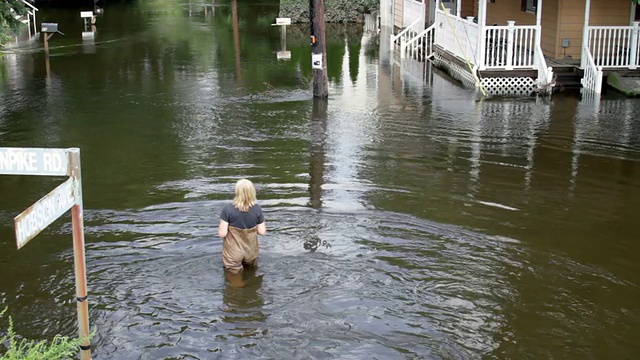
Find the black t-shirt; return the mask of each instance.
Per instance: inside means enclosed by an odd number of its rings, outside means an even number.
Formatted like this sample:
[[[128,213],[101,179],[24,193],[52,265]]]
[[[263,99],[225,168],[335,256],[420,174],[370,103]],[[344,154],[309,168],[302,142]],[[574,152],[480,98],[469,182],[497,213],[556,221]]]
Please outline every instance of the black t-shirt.
[[[219,218],[225,221],[231,226],[242,229],[250,229],[264,222],[264,216],[261,207],[257,204],[253,205],[247,212],[242,212],[233,206],[233,204],[228,204],[223,209]]]

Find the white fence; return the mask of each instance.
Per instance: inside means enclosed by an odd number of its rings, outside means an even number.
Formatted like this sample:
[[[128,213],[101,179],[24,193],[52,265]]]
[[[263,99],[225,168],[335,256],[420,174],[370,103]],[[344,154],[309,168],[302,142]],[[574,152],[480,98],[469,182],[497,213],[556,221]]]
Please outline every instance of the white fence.
[[[468,61],[473,65],[477,64],[479,46],[478,45],[478,25],[474,22],[472,17],[464,19],[444,11],[437,9],[436,12],[434,25],[436,26],[435,37],[435,44],[438,45],[458,57]]]
[[[533,25],[521,26],[516,26],[514,21],[509,21],[507,26],[486,26],[485,31],[486,45],[485,56],[483,65],[487,68],[503,68],[509,70],[519,68],[530,68],[535,67],[535,60],[536,36],[537,26]]]
[[[403,27],[407,27],[412,24],[417,20],[422,21],[416,24],[419,29],[419,32],[425,28],[425,5],[422,1],[412,0],[404,0],[403,17]]]
[[[537,69],[539,61],[536,61],[536,32],[538,28],[534,25],[516,26],[514,21],[509,21],[507,26],[488,26],[484,27],[485,45],[484,51],[480,52],[478,24],[474,22],[472,17],[462,18],[438,9],[435,18],[436,31],[435,36],[435,43],[459,58],[467,60],[473,65],[479,65],[480,70],[491,69]]]
[[[625,68],[634,69],[640,66],[640,47],[639,43],[640,31],[640,22],[636,22],[631,26],[588,26],[587,48],[592,56],[596,66],[615,68]]]
[[[591,91],[597,94],[601,93],[603,77],[602,67],[597,65],[587,46],[583,46],[582,56],[585,60],[584,72],[583,79],[581,80],[583,88],[586,90]]]
[[[406,43],[415,38],[422,30],[419,26],[421,19],[416,19],[416,20],[396,35],[390,34],[391,53],[395,50],[396,45],[399,45],[401,50],[404,49]],[[401,52],[401,56],[404,56],[404,52],[405,51]]]
[[[538,78],[534,85],[539,93],[549,93],[554,85],[554,76],[552,68],[547,66],[539,41],[541,28],[536,25],[516,26],[514,21],[508,21],[506,26],[485,26],[481,29],[473,17],[462,18],[452,14],[447,10],[435,9],[435,23],[426,30],[414,34],[407,28],[406,34],[411,37],[400,39],[401,57],[406,57],[423,60],[433,53],[432,45],[439,47],[468,64],[473,75],[478,70],[515,70],[520,69],[537,70]],[[397,39],[392,38],[392,42]]]
[[[433,54],[433,47],[435,31],[435,26],[433,25],[418,34],[410,40],[401,44],[401,58],[411,58],[423,61],[425,60]]]
[[[540,44],[535,47],[536,55],[534,61],[538,70],[538,78],[537,80],[538,92],[542,94],[551,93],[552,89],[555,85],[555,81],[552,68],[548,67]]]

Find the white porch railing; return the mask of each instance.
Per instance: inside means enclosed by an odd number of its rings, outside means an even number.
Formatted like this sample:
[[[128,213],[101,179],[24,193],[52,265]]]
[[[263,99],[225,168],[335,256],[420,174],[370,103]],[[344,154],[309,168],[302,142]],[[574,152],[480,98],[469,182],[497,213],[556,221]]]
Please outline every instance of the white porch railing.
[[[29,38],[33,37],[32,36],[32,29],[33,31],[33,35],[37,34],[36,16],[37,8],[32,5],[32,4],[25,0],[20,0],[25,6],[26,10],[26,14],[22,15],[18,15],[14,9],[10,7],[9,10],[13,15],[14,19],[26,25],[28,30]],[[18,41],[18,37],[16,35],[16,42]]]
[[[478,26],[471,17],[464,19],[439,9],[436,10],[435,23],[437,27],[435,37],[436,44],[460,58],[468,61],[473,65],[478,65],[480,70],[495,69],[538,69],[536,50],[536,33],[538,29],[536,25],[515,26],[515,22],[511,21],[505,26],[486,26],[484,32],[486,46],[481,55],[478,34]]]
[[[401,58],[411,58],[423,61],[425,60],[433,54],[433,48],[435,32],[435,25],[432,25],[415,36],[415,37],[401,45]]]
[[[584,74],[582,80],[581,80],[583,88],[586,90],[591,91],[597,94],[601,93],[603,77],[602,67],[597,65],[594,59],[589,50],[588,46],[583,46],[582,55],[583,59],[585,59]]]
[[[390,42],[391,46],[390,47],[392,54],[395,49],[395,45],[399,45],[402,50],[404,48],[404,44],[412,39],[416,36],[424,29],[419,27],[422,19],[416,19],[416,20],[396,35],[390,34]],[[401,57],[404,56],[404,52],[401,52]]]
[[[413,0],[404,0],[403,17],[403,26],[407,27],[409,24],[413,24],[417,20],[421,20],[421,23],[418,23],[419,31],[425,28],[425,3],[421,1]]]
[[[538,70],[538,75],[537,84],[539,93],[544,94],[550,93],[555,85],[553,70],[551,67],[548,67],[540,44],[535,47],[536,50],[534,59]]]
[[[595,66],[611,68],[623,68],[636,69],[640,64],[640,22],[636,22],[631,26],[588,26],[587,48],[593,59]]]
[[[22,0],[23,4],[28,8],[27,12],[28,16],[27,17],[30,23],[31,24],[27,24],[29,29],[29,37],[31,37],[31,25],[33,28],[33,35],[37,34],[37,29],[36,12],[39,11],[37,8],[27,1],[26,0]]]
[[[478,65],[478,50],[479,46],[478,37],[478,25],[474,22],[472,17],[464,18],[459,17],[437,8],[435,16],[435,44],[450,52],[454,55],[469,62],[473,65]]]
[[[503,68],[509,70],[518,68],[521,69],[528,69],[536,67],[535,60],[536,36],[537,26],[533,25],[516,26],[514,21],[508,21],[508,26],[486,26],[485,30],[486,42],[485,58],[483,64],[486,69],[493,68]]]

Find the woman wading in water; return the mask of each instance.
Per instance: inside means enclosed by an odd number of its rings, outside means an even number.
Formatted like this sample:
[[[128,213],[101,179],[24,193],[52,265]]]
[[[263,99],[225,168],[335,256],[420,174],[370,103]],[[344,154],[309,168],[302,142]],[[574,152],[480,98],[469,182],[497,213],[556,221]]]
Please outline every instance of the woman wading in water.
[[[220,215],[220,222],[218,230],[218,234],[223,240],[222,258],[225,269],[233,273],[241,272],[246,267],[250,267],[255,265],[257,261],[259,249],[258,240],[258,235],[263,235],[267,232],[264,216],[261,208],[256,202],[256,192],[253,183],[246,179],[240,179],[235,186],[235,196],[232,203],[225,206]]]

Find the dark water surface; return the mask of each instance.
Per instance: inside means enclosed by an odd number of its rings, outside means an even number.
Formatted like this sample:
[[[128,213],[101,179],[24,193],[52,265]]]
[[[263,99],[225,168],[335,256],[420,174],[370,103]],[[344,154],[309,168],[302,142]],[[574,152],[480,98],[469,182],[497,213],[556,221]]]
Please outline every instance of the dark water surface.
[[[106,8],[98,22],[94,41],[83,39],[79,9],[42,10],[39,20],[59,22],[64,35],[51,39],[51,77],[46,78],[41,42],[11,50],[0,61],[0,147],[80,147],[82,152],[91,326],[96,328],[95,359],[333,358],[524,359],[632,359],[640,357],[640,101],[608,95],[597,105],[581,102],[577,96],[556,95],[551,99],[492,99],[483,101],[435,72],[426,84],[389,66],[384,39],[354,26],[329,26],[330,99],[324,104],[311,100],[308,29],[290,26],[287,35],[288,62],[275,58],[282,45],[278,28],[270,26],[278,12],[277,2],[241,2],[235,12],[230,1],[204,10],[202,4],[156,0]],[[19,334],[37,339],[76,334],[72,246],[68,213],[20,251],[15,250],[12,218],[63,180],[3,175],[0,181],[0,307],[8,306]],[[229,282],[220,266],[221,241],[215,237],[219,212],[232,196],[233,183],[242,176],[255,181],[270,231],[262,238],[259,268]],[[304,247],[324,242],[314,253]]]

